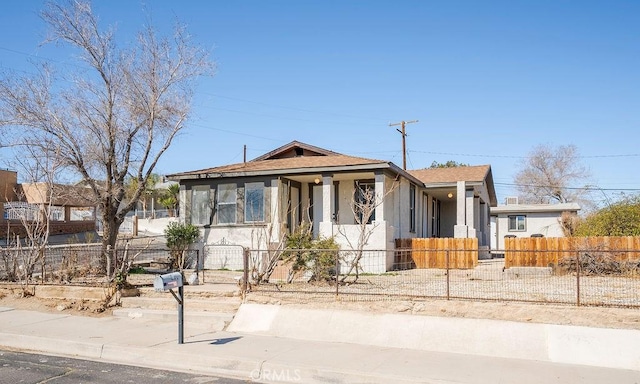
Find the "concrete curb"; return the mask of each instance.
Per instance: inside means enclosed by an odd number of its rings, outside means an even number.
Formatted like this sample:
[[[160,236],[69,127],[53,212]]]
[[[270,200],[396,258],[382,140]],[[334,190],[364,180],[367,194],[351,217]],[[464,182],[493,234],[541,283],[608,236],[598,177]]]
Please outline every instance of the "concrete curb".
[[[256,368],[256,362],[249,360],[245,360],[233,357],[229,358],[224,358],[193,354],[163,348],[159,349],[153,349],[150,354],[150,348],[115,345],[104,345],[100,359],[109,362],[153,368],[205,374],[213,374],[244,379],[249,377],[251,371]]]
[[[74,341],[26,335],[18,335],[10,333],[0,333],[0,347],[17,350],[37,352],[44,352],[59,355],[82,357],[92,359],[100,359],[103,346],[100,344]]]
[[[301,382],[303,377],[307,383],[347,383],[356,382],[360,383],[383,384],[391,382],[402,384],[424,383],[424,379],[385,374],[366,373],[341,369],[333,370],[329,367],[320,367],[266,360],[261,361],[234,357],[224,358],[190,353],[169,349],[174,344],[154,347],[139,347],[123,345],[81,342],[34,336],[0,333],[0,348],[40,353],[136,366],[203,374],[209,374],[258,382]],[[430,383],[438,384],[445,382],[431,379]]]
[[[197,372],[205,374],[217,374],[225,376],[246,379],[257,366],[255,361],[232,358],[225,359],[217,357],[190,354],[165,348],[152,348],[121,345],[82,342],[34,336],[5,333],[0,333],[0,347],[15,350],[30,352],[35,352],[75,358],[84,358],[92,360],[147,367],[151,368],[172,370],[188,372]]]
[[[324,342],[338,342],[439,352],[541,361],[554,363],[583,365],[640,371],[640,330],[593,328],[588,327],[515,322],[483,319],[453,318],[395,314],[378,314],[339,310],[310,310],[293,307],[243,303],[227,331]]]

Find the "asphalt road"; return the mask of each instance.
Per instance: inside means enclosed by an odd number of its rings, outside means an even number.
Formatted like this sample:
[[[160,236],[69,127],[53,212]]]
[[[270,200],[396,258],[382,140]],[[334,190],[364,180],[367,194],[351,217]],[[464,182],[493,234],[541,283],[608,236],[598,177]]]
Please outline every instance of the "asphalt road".
[[[51,356],[5,351],[0,350],[0,383],[29,384],[78,384],[82,383],[101,384],[119,384],[123,383],[148,384],[190,383],[201,384],[211,383],[220,384],[237,384],[251,382],[250,380],[239,380],[183,373],[130,366]]]

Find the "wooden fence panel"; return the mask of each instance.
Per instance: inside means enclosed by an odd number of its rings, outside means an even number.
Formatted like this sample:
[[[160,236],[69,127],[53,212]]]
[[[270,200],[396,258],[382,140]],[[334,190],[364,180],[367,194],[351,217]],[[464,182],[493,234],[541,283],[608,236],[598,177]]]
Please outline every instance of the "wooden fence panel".
[[[629,237],[575,237],[553,238],[505,238],[505,267],[545,267],[558,263],[562,258],[575,256],[576,252],[603,251],[611,252],[611,256],[620,261],[627,260],[640,261],[640,237]]]
[[[415,238],[411,239],[396,239],[396,248],[411,249],[410,254],[417,269],[445,269],[447,266],[447,252],[449,255],[449,268],[454,269],[469,269],[477,266],[478,260],[478,238]]]

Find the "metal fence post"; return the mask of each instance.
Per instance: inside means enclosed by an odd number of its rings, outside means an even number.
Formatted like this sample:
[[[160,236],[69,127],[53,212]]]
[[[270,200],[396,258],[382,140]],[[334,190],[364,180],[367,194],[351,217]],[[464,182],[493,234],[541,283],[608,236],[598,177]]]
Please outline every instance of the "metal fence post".
[[[577,291],[576,289],[577,294],[576,301],[577,306],[581,306],[580,297],[580,282],[581,266],[580,253],[579,251],[577,252],[576,263],[577,263],[576,268],[576,284]]]
[[[335,290],[336,298],[338,297],[339,293],[339,278],[340,274],[339,257],[339,251],[336,250],[335,253],[335,258],[336,278],[336,285]]]
[[[249,248],[243,248],[243,266],[244,264],[243,273],[243,280],[241,290],[242,288],[242,292],[241,296],[244,298],[246,297],[248,284],[249,272],[249,252],[250,252]]]
[[[197,262],[196,269],[196,274],[197,276],[198,272],[202,272],[202,284],[206,283],[205,282],[204,269],[204,264],[203,266],[204,261],[202,259],[202,263],[201,265],[200,254],[199,249],[196,249],[196,264]]]
[[[448,248],[445,252],[446,273],[446,296],[447,300],[450,300],[450,254]]]

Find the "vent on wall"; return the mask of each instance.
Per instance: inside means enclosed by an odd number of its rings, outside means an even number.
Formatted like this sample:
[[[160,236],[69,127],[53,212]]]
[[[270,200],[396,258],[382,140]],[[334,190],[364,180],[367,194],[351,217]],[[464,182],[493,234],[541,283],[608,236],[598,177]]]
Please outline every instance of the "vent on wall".
[[[506,205],[517,205],[518,203],[518,197],[506,197],[505,202]]]

